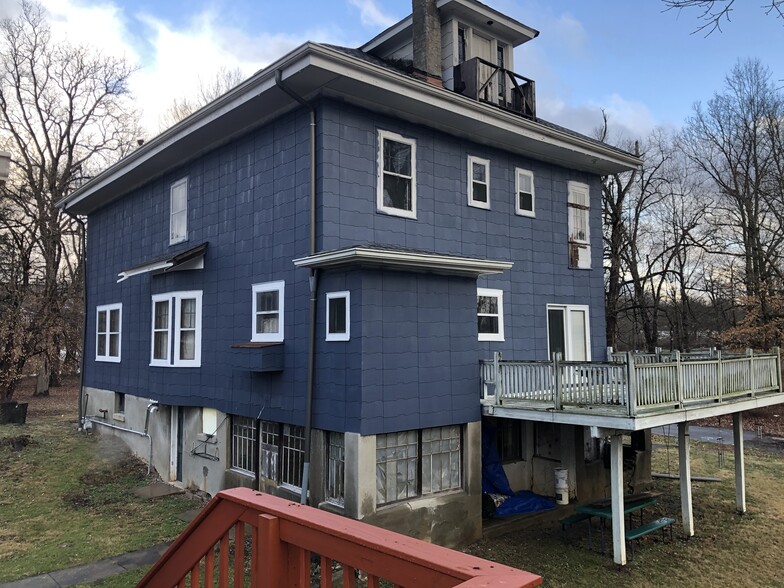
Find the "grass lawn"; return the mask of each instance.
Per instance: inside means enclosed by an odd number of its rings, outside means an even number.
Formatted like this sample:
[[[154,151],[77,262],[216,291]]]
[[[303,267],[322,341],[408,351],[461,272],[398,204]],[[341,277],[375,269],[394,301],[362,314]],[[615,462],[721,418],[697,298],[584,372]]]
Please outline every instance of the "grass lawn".
[[[469,553],[539,574],[544,577],[544,587],[595,586],[622,587],[784,586],[784,457],[746,448],[747,514],[735,514],[734,464],[731,446],[726,449],[724,466],[719,468],[716,445],[691,442],[692,474],[722,478],[720,482],[694,482],[692,486],[695,536],[687,540],[682,538],[679,480],[656,480],[654,490],[663,493],[654,509],[646,512],[648,520],[664,515],[676,518],[673,542],[661,542],[657,533],[642,540],[635,546],[635,559],[620,570],[612,561],[611,531],[606,528],[607,553],[603,555],[588,548],[586,523],[579,523],[563,534],[557,522],[534,529],[515,532],[498,539],[481,541],[467,549]],[[654,450],[654,471],[678,474],[678,450],[672,438],[667,447]]]
[[[152,482],[146,475],[146,467],[139,461],[127,455],[116,439],[87,436],[76,431],[76,425],[66,419],[49,417],[22,426],[11,425],[0,426],[0,562],[0,582],[8,581],[99,560],[173,539],[186,526],[176,515],[195,506],[192,501],[181,496],[146,501],[132,493],[133,488]],[[7,438],[26,436],[30,444],[16,451]],[[110,460],[99,457],[99,449],[113,456]],[[135,583],[127,576],[124,584],[105,585],[131,585]]]

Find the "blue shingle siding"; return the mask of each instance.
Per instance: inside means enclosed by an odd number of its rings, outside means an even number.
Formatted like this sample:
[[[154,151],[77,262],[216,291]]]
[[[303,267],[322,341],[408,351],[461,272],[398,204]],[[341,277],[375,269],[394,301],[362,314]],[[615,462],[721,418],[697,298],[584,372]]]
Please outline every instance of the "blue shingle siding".
[[[476,421],[480,418],[478,360],[501,350],[507,358],[546,358],[546,303],[590,304],[593,358],[604,357],[604,319],[601,259],[599,178],[520,157],[326,99],[318,105],[317,166],[317,250],[325,250],[372,242],[464,256],[514,261],[512,271],[479,279],[361,268],[322,271],[319,284],[313,424],[317,428],[371,434]],[[309,254],[309,123],[307,113],[302,109],[194,160],[90,215],[88,242],[88,340],[84,384],[186,406],[212,406],[226,412],[303,425],[307,374],[309,311],[308,270],[294,268],[291,260]],[[201,368],[150,367],[151,295],[176,290],[203,290]],[[406,219],[376,212],[377,129],[390,130],[417,141],[417,220]],[[285,280],[285,335],[282,372],[253,372],[263,350],[230,347],[251,339],[251,284]],[[569,269],[567,245],[567,181],[585,181],[591,188],[592,271]],[[95,305],[123,302],[122,363],[95,363]],[[116,274],[146,261],[208,241],[204,270],[133,276],[118,285]],[[504,289],[505,342],[478,342],[476,328],[476,286]],[[325,341],[325,293],[344,290],[351,291],[351,340]],[[188,242],[169,248],[169,188],[172,182],[188,176]],[[469,154],[490,160],[490,211],[467,206],[466,163]],[[515,166],[535,173],[536,219],[514,215]]]
[[[319,164],[323,223],[319,229],[320,246],[327,250],[371,242],[472,257],[514,261],[514,268],[502,275],[478,279],[477,286],[504,289],[506,341],[475,343],[485,358],[498,349],[508,358],[539,359],[547,358],[546,304],[589,304],[592,357],[597,360],[605,356],[601,231],[601,186],[599,177],[514,155],[342,103],[326,101],[321,105],[321,141],[326,155]],[[402,218],[376,212],[376,177],[379,128],[416,140],[417,166],[417,220]],[[567,181],[587,182],[591,192],[592,270],[569,269],[568,250]],[[490,160],[490,210],[467,206],[467,158],[469,154]],[[519,167],[534,172],[536,218],[519,216],[514,213],[515,171]]]

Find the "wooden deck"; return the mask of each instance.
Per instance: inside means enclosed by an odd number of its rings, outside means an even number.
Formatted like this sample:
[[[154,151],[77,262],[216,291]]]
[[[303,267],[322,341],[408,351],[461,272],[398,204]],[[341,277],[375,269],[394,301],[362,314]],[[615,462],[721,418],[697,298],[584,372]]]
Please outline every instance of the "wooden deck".
[[[780,351],[776,349],[764,354],[723,355],[720,351],[709,357],[696,357],[680,353],[658,354],[610,353],[608,362],[524,361],[503,360],[498,352],[493,359],[480,361],[481,383],[481,401],[484,413],[500,416],[590,424],[595,420],[597,426],[624,423],[623,428],[638,429],[644,424],[674,422],[718,414],[725,414],[783,402]]]

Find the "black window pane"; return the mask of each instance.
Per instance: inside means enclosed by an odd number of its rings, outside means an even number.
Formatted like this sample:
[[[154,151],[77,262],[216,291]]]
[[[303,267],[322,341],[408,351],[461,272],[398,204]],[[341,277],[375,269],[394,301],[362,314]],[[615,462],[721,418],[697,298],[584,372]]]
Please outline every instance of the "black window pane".
[[[487,333],[494,334],[499,333],[499,321],[497,316],[478,316],[478,333]]]
[[[341,334],[346,333],[346,299],[342,297],[338,298],[333,298],[329,300],[329,307],[328,311],[329,315],[329,332],[333,334]]]
[[[412,210],[411,193],[411,180],[405,178],[384,174],[384,188],[383,192],[384,206],[408,211]]]
[[[276,290],[273,291],[257,292],[257,312],[272,311],[278,310],[278,298],[279,292]]]
[[[473,200],[476,202],[480,202],[487,203],[487,185],[474,182],[473,187]]]
[[[525,192],[519,192],[519,207],[521,210],[532,211],[533,209],[533,194]]]
[[[549,352],[551,358],[554,353],[560,353],[563,359],[566,359],[565,348],[564,311],[561,309],[548,309],[548,316]]]

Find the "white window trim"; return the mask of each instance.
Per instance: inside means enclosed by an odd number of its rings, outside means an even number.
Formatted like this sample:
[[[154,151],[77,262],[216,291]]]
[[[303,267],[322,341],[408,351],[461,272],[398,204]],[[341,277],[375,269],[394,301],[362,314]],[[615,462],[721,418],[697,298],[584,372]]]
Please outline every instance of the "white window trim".
[[[258,283],[252,285],[252,295],[251,342],[284,342],[285,281],[274,281],[272,282]],[[279,306],[278,311],[279,316],[278,325],[278,332],[274,333],[256,333],[256,326],[257,302],[257,293],[277,290]]]
[[[549,329],[549,311],[552,309],[560,309],[564,310],[565,323],[564,327],[565,331],[564,335],[567,346],[567,357],[563,358],[566,361],[570,361],[573,356],[574,352],[572,347],[573,343],[571,336],[571,311],[584,311],[585,315],[586,361],[591,361],[591,344],[590,321],[590,313],[588,305],[546,304],[547,320],[547,349],[550,350]]]
[[[178,291],[152,295],[151,322],[151,343],[150,366],[165,367],[201,367],[202,312],[202,291]],[[194,359],[190,360],[180,359],[179,355],[181,336],[181,331],[179,327],[181,317],[182,299],[196,299],[196,315],[194,353]],[[167,301],[169,305],[169,313],[168,336],[169,347],[167,359],[154,359],[155,331],[155,304],[160,301]]]
[[[112,304],[96,306],[96,324],[95,329],[96,333],[95,346],[95,361],[119,363],[121,360],[122,336],[122,303],[114,303]],[[113,334],[110,330],[110,315],[112,310],[119,310],[119,331],[117,332],[118,338],[118,353],[116,357],[109,355],[110,344],[109,343],[110,334]],[[99,355],[98,350],[99,347],[98,342],[101,334],[98,330],[98,317],[101,312],[106,312],[106,331],[103,333],[106,338],[105,355]]]
[[[384,213],[396,216],[413,219],[417,219],[416,192],[416,139],[407,138],[393,132],[379,129],[378,134],[377,177],[377,210]],[[386,139],[410,145],[411,149],[411,211],[384,206],[383,187],[384,165],[384,141]]]
[[[474,207],[490,210],[490,162],[489,160],[469,155],[467,162],[467,187],[468,205]],[[486,189],[487,201],[485,202],[474,200],[473,195],[473,185],[475,181],[473,177],[473,164],[479,164],[485,166],[485,175],[486,181],[484,182]]]
[[[338,292],[330,292],[326,294],[326,318],[325,325],[326,341],[350,341],[350,291],[340,291]],[[329,303],[332,300],[341,298],[345,300],[346,318],[346,333],[331,333],[329,329]]]
[[[521,168],[515,168],[515,212],[517,215],[535,218],[536,203],[534,179],[534,175],[532,171]],[[531,185],[532,205],[532,210],[527,210],[520,208],[520,200],[519,196],[520,192],[520,179],[521,175],[529,177]]]
[[[580,206],[582,211],[583,207],[572,200],[572,195],[576,192],[585,192],[585,198],[588,203],[586,207],[589,212],[590,210],[590,190],[588,185],[584,183],[572,181],[568,181],[568,205],[575,205]],[[586,224],[586,239],[582,240],[578,239],[574,239],[574,242],[587,245],[590,245],[590,213]]]
[[[186,177],[171,184],[170,189],[170,206],[169,210],[170,216],[170,240],[169,244],[172,245],[187,241],[188,229],[188,178]],[[174,238],[173,233],[173,221],[174,217],[173,212],[173,200],[174,190],[183,184],[185,187],[185,220],[183,236]]]
[[[477,288],[477,298],[481,296],[492,297],[496,297],[498,300],[498,333],[478,333],[478,341],[505,341],[504,330],[504,317],[503,294],[503,290],[499,289]]]

